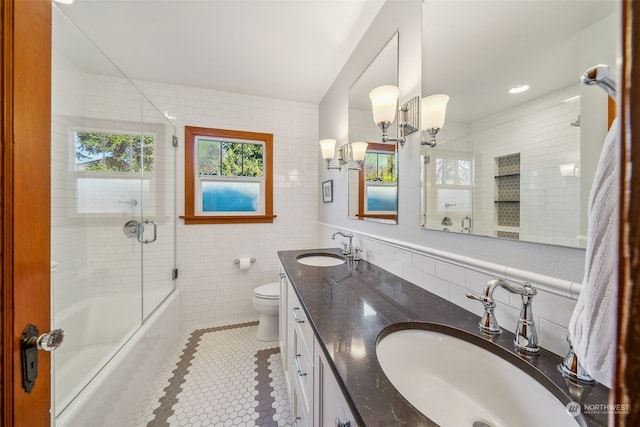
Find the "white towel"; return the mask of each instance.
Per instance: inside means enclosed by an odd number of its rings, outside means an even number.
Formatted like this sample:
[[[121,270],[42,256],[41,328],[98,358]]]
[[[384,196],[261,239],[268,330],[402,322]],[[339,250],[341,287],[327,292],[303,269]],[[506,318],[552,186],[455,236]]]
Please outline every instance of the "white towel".
[[[585,262],[585,274],[581,291],[569,325],[569,332],[575,352],[583,368],[597,381],[609,387],[613,385],[616,349],[617,304],[617,286],[619,191],[617,165],[618,127],[616,119],[612,125],[605,140],[591,190],[589,201],[588,224],[588,237]]]

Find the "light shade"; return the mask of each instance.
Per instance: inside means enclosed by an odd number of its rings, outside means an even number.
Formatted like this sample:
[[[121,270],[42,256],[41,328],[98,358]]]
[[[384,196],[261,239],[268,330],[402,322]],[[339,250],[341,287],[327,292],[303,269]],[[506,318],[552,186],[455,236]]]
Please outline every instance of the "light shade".
[[[354,142],[352,143],[351,144],[352,152],[352,156],[354,161],[359,162],[363,161],[365,157],[368,144],[369,143],[363,142]]]
[[[449,96],[442,94],[437,94],[428,96],[422,99],[422,130],[435,129],[439,129],[443,127],[445,121],[446,107],[449,100]]]
[[[334,139],[323,139],[318,142],[320,143],[322,154],[323,159],[327,160],[328,159],[332,159],[335,155],[335,148],[336,140]]]
[[[372,106],[374,121],[377,124],[385,122],[391,123],[394,121],[398,107],[399,87],[392,85],[383,85],[385,86],[380,86],[372,90],[369,94]]]

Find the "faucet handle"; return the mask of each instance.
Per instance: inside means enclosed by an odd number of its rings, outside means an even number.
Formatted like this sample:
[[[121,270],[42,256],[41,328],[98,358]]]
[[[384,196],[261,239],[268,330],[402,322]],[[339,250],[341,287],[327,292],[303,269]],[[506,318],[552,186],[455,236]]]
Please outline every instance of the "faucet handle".
[[[343,255],[348,255],[348,251],[347,246],[348,244],[345,242],[342,243],[343,247]]]
[[[486,305],[489,304],[493,304],[495,307],[495,303],[493,298],[488,296],[479,294],[474,292],[467,292],[466,294],[467,298],[474,299],[479,301]]]
[[[468,298],[477,300],[483,303],[484,307],[484,313],[478,325],[481,331],[490,335],[496,335],[501,333],[502,331],[495,317],[494,310],[496,306],[494,299],[490,296],[482,295],[471,292],[467,292],[466,295]]]
[[[359,261],[360,259],[360,255],[361,249],[356,247],[355,249],[354,247],[354,261]]]

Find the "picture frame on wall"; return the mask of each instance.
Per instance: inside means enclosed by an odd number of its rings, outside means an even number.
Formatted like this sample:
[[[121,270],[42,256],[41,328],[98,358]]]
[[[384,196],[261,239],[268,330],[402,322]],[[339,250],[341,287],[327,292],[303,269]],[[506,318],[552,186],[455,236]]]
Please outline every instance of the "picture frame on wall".
[[[333,201],[333,180],[327,180],[322,183],[322,188],[323,202],[326,203],[332,203]]]

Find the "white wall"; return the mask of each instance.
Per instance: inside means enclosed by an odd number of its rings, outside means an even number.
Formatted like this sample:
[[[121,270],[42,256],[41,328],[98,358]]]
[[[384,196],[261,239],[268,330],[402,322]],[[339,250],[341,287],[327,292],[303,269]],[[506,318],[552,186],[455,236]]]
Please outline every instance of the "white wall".
[[[175,154],[177,159],[177,210],[179,215],[184,212],[184,125],[274,133],[274,212],[277,216],[273,224],[186,225],[179,219],[177,226],[177,265],[181,273],[176,286],[182,289],[183,327],[190,329],[258,318],[251,304],[252,288],[278,279],[277,250],[316,247],[319,188],[317,168],[318,157],[317,140],[318,107],[315,105],[140,81],[138,85],[152,102],[175,117],[180,145]],[[75,177],[68,172],[73,168],[73,150],[68,129],[97,126],[107,121],[129,125],[141,116],[141,104],[146,104],[139,93],[124,79],[85,73],[61,55],[54,54],[54,116],[52,126],[52,221],[53,259],[59,262],[55,293],[56,309],[67,307],[86,296],[108,290],[141,289],[140,246],[134,239],[127,239],[121,230],[125,221],[135,217],[127,205],[114,203],[122,212],[110,218],[79,215],[75,212]],[[169,257],[145,256],[145,284],[157,274],[159,280],[170,277],[174,254]],[[157,176],[154,184],[173,182],[173,156],[170,165],[163,165],[163,177]],[[257,261],[248,271],[240,271],[233,261],[241,257],[255,257]],[[163,200],[172,205],[174,188],[168,195],[163,184]],[[147,244],[147,252],[155,248]]]
[[[439,249],[466,256],[510,266],[572,281],[581,281],[583,274],[584,250],[556,246],[506,241],[485,237],[461,235],[420,229],[420,152],[418,132],[407,137],[407,143],[399,152],[399,225],[392,225],[347,219],[347,187],[346,174],[336,171],[328,171],[318,162],[321,175],[319,180],[334,179],[334,203],[320,205],[319,221],[333,226],[347,228],[406,242]],[[339,75],[320,104],[319,138],[336,138],[339,144],[346,142],[348,137],[348,89],[389,39],[395,31],[399,31],[399,73],[400,103],[420,94],[421,80],[421,25],[422,3],[418,1],[386,2]]]
[[[247,224],[185,225],[179,218],[177,227],[179,280],[178,287],[182,290],[183,328],[192,329],[236,322],[258,318],[251,303],[253,289],[258,285],[279,280],[277,250],[312,248],[316,246],[318,201],[320,196],[317,166],[320,156],[318,143],[318,109],[316,105],[157,83],[137,81],[138,85],[154,104],[174,117],[180,144],[178,151],[178,214],[184,214],[184,125],[270,133],[274,133],[274,212],[277,216],[272,224]],[[232,261],[241,257],[255,257],[256,261],[248,271],[241,271]]]
[[[319,205],[319,242],[326,246],[337,246],[328,237],[334,230],[343,229],[356,233],[356,243],[362,247],[366,259],[453,302],[479,314],[481,309],[464,297],[465,289],[479,290],[490,277],[506,277],[513,280],[528,280],[541,289],[534,306],[543,346],[559,354],[566,352],[567,325],[582,281],[584,262],[584,250],[571,248],[425,230],[420,227],[420,156],[419,135],[415,133],[407,137],[407,143],[399,152],[399,225],[392,225],[347,219],[347,188],[346,173],[327,171],[319,161],[320,180],[334,179],[334,203]],[[395,31],[400,33],[399,72],[400,103],[420,94],[421,80],[421,24],[422,2],[418,1],[386,2],[380,12],[320,104],[319,138],[336,138],[339,144],[346,143],[348,136],[348,89]],[[501,295],[502,303],[498,316],[506,328],[511,328],[520,302],[507,295]]]

